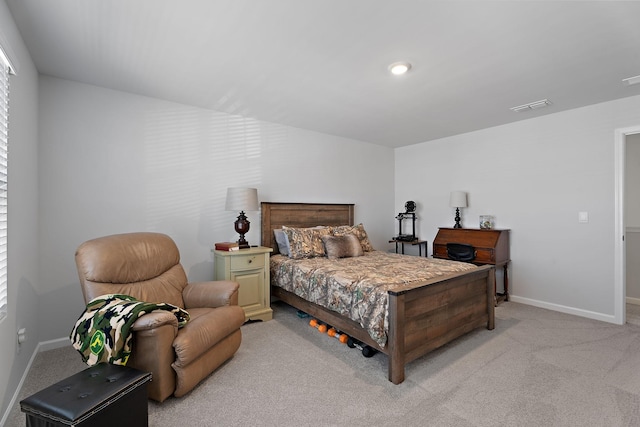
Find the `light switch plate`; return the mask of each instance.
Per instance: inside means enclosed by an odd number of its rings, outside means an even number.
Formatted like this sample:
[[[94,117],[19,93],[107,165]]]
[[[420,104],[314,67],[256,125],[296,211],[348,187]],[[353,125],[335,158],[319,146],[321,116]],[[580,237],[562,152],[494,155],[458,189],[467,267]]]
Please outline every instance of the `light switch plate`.
[[[578,222],[581,223],[588,223],[589,221],[588,212],[579,212],[578,215]]]

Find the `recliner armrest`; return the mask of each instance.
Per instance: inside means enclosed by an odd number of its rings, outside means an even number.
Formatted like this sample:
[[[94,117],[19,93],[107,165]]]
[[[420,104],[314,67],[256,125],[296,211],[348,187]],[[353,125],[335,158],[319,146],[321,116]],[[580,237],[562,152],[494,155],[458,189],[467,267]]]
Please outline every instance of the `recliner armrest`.
[[[183,290],[183,299],[187,310],[190,308],[212,307],[212,308],[231,305],[238,305],[238,294],[239,284],[232,281],[220,280],[222,281],[193,282],[188,284]]]
[[[148,387],[149,398],[161,402],[174,393],[176,386],[176,375],[171,365],[175,359],[173,343],[179,332],[177,319],[173,313],[158,311],[144,314],[133,323],[134,336],[132,353],[126,365],[147,372],[151,372],[153,378]]]
[[[176,333],[178,328],[178,321],[175,315],[168,311],[152,311],[154,312],[147,313],[141,316],[133,323],[132,328],[133,331],[137,331],[150,330],[165,325],[169,325],[175,327]]]

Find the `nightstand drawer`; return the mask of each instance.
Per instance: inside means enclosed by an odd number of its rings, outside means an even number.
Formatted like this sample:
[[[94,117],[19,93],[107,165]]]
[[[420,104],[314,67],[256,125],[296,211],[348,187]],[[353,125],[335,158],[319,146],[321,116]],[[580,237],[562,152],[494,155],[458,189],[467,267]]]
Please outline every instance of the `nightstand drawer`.
[[[231,270],[244,270],[249,269],[262,268],[265,264],[265,257],[261,254],[249,254],[247,255],[240,255],[231,257],[230,264]]]

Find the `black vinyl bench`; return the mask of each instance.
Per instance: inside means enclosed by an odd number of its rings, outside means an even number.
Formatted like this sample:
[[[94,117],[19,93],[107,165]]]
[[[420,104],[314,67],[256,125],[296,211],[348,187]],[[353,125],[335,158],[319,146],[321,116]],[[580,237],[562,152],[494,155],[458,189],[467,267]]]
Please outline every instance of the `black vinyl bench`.
[[[151,374],[125,366],[100,363],[63,380],[20,401],[21,411],[26,413],[26,427],[79,426],[103,427],[112,426],[148,426],[147,382],[151,380]]]

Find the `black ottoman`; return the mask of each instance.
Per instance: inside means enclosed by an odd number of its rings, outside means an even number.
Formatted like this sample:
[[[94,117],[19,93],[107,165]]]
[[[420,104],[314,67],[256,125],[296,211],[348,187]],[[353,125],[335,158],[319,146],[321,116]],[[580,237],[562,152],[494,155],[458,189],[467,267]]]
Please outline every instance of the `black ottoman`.
[[[90,426],[94,427],[119,426],[148,426],[147,382],[151,380],[151,374],[124,366],[101,363],[72,376],[26,398],[20,402],[21,411],[26,413],[26,427],[73,426]]]

